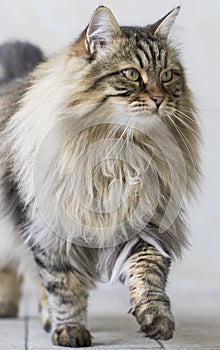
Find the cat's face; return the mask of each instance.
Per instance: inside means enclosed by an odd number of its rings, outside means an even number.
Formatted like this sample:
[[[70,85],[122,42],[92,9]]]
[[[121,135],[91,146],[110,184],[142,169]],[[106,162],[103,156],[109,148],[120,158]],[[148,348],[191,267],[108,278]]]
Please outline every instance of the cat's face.
[[[179,9],[175,9],[162,19],[153,25],[141,28],[139,27],[119,27],[114,17],[110,11],[104,7],[100,7],[95,13],[84,35],[84,40],[87,54],[86,58],[87,62],[86,72],[84,77],[89,85],[85,91],[85,98],[102,103],[111,103],[119,106],[130,116],[137,118],[145,118],[150,115],[156,115],[162,117],[172,117],[174,113],[178,114],[178,110],[183,105],[187,105],[187,90],[185,82],[184,72],[175,49],[168,43],[167,38],[170,28],[178,13]]]
[[[162,116],[173,109],[177,105],[179,100],[184,92],[183,75],[183,71],[174,51],[167,46],[165,41],[149,35],[148,31],[123,28],[121,29],[125,37],[116,39],[111,51],[104,57],[98,57],[93,64],[92,73],[95,77],[94,82],[94,89],[104,92],[107,99],[109,98],[116,103],[120,101],[126,105],[131,113],[138,115],[158,114]]]

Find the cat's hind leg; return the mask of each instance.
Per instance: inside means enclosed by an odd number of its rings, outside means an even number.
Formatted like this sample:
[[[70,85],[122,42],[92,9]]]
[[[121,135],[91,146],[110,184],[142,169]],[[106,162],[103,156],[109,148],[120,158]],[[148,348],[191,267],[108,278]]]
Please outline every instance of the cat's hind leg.
[[[52,341],[54,345],[74,347],[78,346],[87,346],[91,345],[91,336],[89,332],[86,328],[87,320],[87,307],[88,289],[86,284],[84,284],[79,275],[71,270],[54,274],[50,274],[50,282],[46,282],[45,286],[48,293],[48,296],[53,327]]]
[[[19,303],[21,294],[22,278],[22,277],[18,275],[16,268],[13,266],[8,266],[6,267],[1,269],[0,272],[0,317],[17,317],[19,308]]]
[[[48,254],[48,252],[36,246],[33,250],[35,260],[37,264],[40,276],[46,292],[43,298],[47,295],[52,329],[52,341],[54,345],[73,347],[81,347],[90,346],[92,337],[87,329],[87,304],[89,284],[86,277],[76,269],[73,266],[70,262],[68,257],[65,258],[65,253],[63,253],[61,262],[58,254]],[[57,259],[53,259],[54,255]]]
[[[28,253],[26,254],[27,249],[24,245],[24,242],[19,238],[16,226],[13,221],[8,217],[4,218],[0,217],[0,317],[15,317],[18,315],[19,307],[19,303],[21,295],[22,281],[22,274],[25,270],[23,265],[27,265],[26,264]]]

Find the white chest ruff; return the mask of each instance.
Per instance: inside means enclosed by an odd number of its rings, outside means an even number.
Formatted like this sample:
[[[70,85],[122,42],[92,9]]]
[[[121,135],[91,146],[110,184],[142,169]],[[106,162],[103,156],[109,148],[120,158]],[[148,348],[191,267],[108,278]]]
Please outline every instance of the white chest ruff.
[[[40,213],[45,223],[58,235],[71,242],[92,247],[107,247],[116,245],[126,241],[139,234],[146,226],[155,214],[161,198],[160,179],[159,168],[155,168],[155,164],[152,160],[152,155],[139,145],[135,144],[129,137],[118,136],[106,133],[106,125],[103,129],[99,126],[98,128],[87,128],[71,139],[67,137],[65,142],[55,150],[53,159],[49,167],[45,166],[45,159],[39,149],[35,167],[34,184],[34,189],[37,209]],[[45,142],[51,145],[52,133]],[[45,144],[41,146],[45,153],[47,148]]]

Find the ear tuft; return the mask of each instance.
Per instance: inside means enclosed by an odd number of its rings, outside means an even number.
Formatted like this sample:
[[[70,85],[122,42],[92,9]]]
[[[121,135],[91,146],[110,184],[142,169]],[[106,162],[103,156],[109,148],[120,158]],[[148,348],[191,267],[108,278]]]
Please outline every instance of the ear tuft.
[[[113,40],[120,32],[120,28],[112,12],[108,8],[104,6],[100,6],[94,13],[88,26],[86,34],[86,47],[90,54],[93,54],[99,50],[104,48],[111,44]]]
[[[151,30],[152,30],[154,34],[158,34],[164,37],[168,37],[169,34],[172,26],[173,25],[180,10],[180,5],[172,10],[161,19],[152,25],[151,26]]]

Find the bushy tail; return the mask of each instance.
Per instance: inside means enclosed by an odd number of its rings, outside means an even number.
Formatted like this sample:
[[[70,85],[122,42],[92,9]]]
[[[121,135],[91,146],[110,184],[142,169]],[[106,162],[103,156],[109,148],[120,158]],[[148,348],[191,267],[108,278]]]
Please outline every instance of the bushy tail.
[[[37,47],[27,42],[14,41],[16,42],[7,42],[0,46],[0,84],[7,83],[16,78],[21,78],[34,69],[38,64],[44,60],[44,56],[41,50]]]

